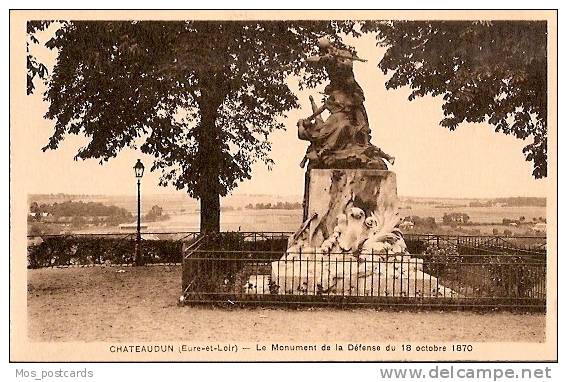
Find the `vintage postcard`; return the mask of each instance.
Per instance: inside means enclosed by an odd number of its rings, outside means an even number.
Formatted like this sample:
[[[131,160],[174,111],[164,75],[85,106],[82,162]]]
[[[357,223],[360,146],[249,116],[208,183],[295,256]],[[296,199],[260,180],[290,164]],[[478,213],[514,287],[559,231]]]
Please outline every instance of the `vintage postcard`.
[[[180,11],[14,10],[10,12],[10,298],[10,360],[17,361],[551,361],[557,360],[557,11]]]

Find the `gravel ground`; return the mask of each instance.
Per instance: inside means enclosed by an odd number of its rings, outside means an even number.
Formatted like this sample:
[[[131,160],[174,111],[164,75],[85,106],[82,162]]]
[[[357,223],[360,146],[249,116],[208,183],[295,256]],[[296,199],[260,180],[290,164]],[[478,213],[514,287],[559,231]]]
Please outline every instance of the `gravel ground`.
[[[322,341],[330,339],[334,341],[457,341],[518,341],[545,342],[545,314],[497,312],[483,313],[455,311],[423,311],[419,312],[364,309],[306,308],[299,309],[269,308],[241,308],[229,309],[210,307],[181,307],[176,304],[180,293],[181,266],[133,267],[105,267],[28,270],[28,333],[31,341],[170,341],[193,340],[230,341]]]

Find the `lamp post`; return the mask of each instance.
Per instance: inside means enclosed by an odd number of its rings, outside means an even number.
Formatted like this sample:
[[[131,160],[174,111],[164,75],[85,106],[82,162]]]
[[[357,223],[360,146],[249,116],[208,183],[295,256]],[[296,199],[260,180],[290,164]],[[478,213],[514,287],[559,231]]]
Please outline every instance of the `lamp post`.
[[[143,175],[144,171],[144,165],[139,158],[134,166],[135,175],[137,179],[137,234],[136,238],[135,259],[135,265],[143,265],[143,261],[141,253],[141,191],[141,179]]]

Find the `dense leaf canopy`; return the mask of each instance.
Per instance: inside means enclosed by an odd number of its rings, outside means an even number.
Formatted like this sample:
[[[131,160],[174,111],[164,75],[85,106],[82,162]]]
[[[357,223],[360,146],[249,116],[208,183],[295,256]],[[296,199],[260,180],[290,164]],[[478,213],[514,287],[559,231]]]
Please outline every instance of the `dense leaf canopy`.
[[[186,188],[192,196],[200,197],[204,182],[203,177],[218,177],[217,191],[222,196],[236,186],[239,181],[250,177],[250,165],[257,159],[270,165],[268,133],[283,127],[280,117],[287,111],[298,106],[296,97],[288,86],[288,76],[297,75],[301,80],[301,85],[313,86],[324,80],[324,73],[305,71],[304,59],[316,49],[316,39],[324,35],[344,32],[356,35],[353,22],[225,22],[203,21],[179,22],[124,22],[76,21],[62,23],[56,34],[46,45],[59,50],[58,59],[49,79],[45,97],[50,103],[46,117],[55,120],[55,130],[45,149],[55,149],[67,134],[80,134],[90,138],[90,142],[77,153],[77,159],[96,158],[105,161],[115,156],[123,147],[140,145],[142,151],[155,157],[152,170],[163,169],[162,184],[174,184],[179,189]]]
[[[537,178],[545,177],[547,173],[547,40],[546,23],[537,21],[492,21],[488,22],[460,21],[393,21],[389,22],[367,22],[363,30],[378,31],[378,43],[388,48],[378,66],[386,73],[393,73],[386,84],[387,88],[397,88],[409,85],[412,90],[409,100],[428,94],[443,97],[443,110],[445,117],[440,124],[453,130],[463,122],[488,122],[495,126],[495,130],[523,139],[534,140],[523,148],[527,160],[534,163],[533,175]]]
[[[34,80],[38,77],[42,79],[46,78],[48,74],[48,70],[46,66],[35,58],[30,52],[30,44],[39,44],[39,41],[36,36],[36,33],[43,30],[52,23],[49,21],[29,21],[27,24],[27,31],[28,41],[26,47],[27,85],[27,93],[28,95],[32,94],[35,88]]]

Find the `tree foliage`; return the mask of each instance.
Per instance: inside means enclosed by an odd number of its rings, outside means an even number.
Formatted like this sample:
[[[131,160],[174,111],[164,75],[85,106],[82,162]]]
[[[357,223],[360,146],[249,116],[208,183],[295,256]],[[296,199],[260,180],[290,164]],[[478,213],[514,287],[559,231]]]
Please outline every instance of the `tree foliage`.
[[[467,224],[470,220],[470,216],[468,214],[459,212],[452,212],[450,213],[444,213],[443,217],[442,218],[444,224],[461,223]]]
[[[74,216],[89,217],[114,216],[132,220],[132,214],[125,209],[124,208],[112,205],[110,206],[97,202],[69,201],[64,201],[64,202],[49,204],[32,202],[29,209],[31,213],[41,214],[46,213],[55,217],[76,217]]]
[[[48,70],[46,66],[32,55],[30,51],[30,45],[39,44],[38,38],[36,37],[36,33],[43,30],[48,27],[51,22],[49,21],[28,21],[27,26],[27,32],[28,40],[26,43],[26,48],[27,86],[27,93],[28,95],[32,94],[35,88],[34,80],[38,77],[41,79],[45,79],[48,75]]]
[[[115,157],[124,147],[138,147],[155,158],[151,169],[162,171],[161,184],[187,190],[190,195],[201,199],[201,221],[213,217],[208,228],[218,229],[219,195],[224,196],[242,180],[250,178],[251,164],[259,160],[271,166],[269,133],[284,127],[280,118],[288,111],[298,106],[297,99],[288,85],[289,76],[299,76],[301,86],[313,86],[324,80],[325,73],[306,70],[305,57],[315,53],[317,37],[342,32],[357,36],[355,22],[309,21],[192,21],[182,22],[142,21],[75,21],[62,22],[54,37],[45,44],[58,52],[57,62],[49,78],[45,99],[50,102],[46,118],[55,120],[55,130],[44,150],[57,148],[67,134],[83,135],[91,140],[77,152],[76,159],[96,158],[103,162]]]
[[[385,73],[393,73],[386,84],[387,88],[411,87],[410,100],[426,94],[443,97],[443,118],[441,125],[453,130],[463,122],[487,122],[495,126],[495,130],[525,140],[529,138],[533,141],[523,148],[526,160],[533,162],[533,174],[537,179],[547,176],[547,38],[546,23],[538,21],[492,21],[488,22],[460,21],[394,21],[390,22],[367,22],[363,30],[374,30],[378,32],[378,44],[388,48],[378,66]]]

